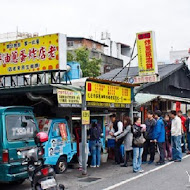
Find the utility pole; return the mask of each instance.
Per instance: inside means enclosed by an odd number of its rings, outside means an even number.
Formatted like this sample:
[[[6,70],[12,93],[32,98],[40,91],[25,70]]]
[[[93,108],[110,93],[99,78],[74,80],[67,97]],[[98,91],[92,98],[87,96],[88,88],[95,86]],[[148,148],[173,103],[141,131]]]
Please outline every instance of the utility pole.
[[[86,125],[82,125],[82,175],[86,175],[87,174],[87,170],[86,155],[88,154],[87,149],[87,125],[85,124]],[[82,111],[83,111],[87,110],[86,103],[86,91],[85,91],[83,96],[82,97]],[[82,116],[82,112],[81,115]],[[82,119],[82,117],[80,118]]]
[[[132,99],[130,106],[130,110],[129,117],[131,118],[132,124],[133,122],[133,101]]]

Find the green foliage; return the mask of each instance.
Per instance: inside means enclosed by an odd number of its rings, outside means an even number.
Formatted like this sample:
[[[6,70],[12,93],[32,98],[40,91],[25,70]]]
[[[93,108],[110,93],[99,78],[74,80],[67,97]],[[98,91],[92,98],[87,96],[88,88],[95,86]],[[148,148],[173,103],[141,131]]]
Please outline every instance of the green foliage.
[[[67,62],[71,62],[74,61],[74,56],[71,52],[67,51]]]
[[[102,61],[101,59],[93,58],[90,59],[89,54],[90,54],[89,50],[85,47],[82,47],[75,50],[74,55],[72,53],[68,52],[67,56],[67,61],[76,61],[80,63],[81,69],[83,73],[83,77],[96,77],[100,75],[100,66]]]

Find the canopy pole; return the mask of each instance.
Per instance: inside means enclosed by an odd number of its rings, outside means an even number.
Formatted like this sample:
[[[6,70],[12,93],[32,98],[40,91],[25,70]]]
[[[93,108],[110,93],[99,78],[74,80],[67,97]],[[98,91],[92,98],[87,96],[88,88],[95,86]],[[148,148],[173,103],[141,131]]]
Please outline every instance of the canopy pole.
[[[131,118],[132,124],[133,122],[133,101],[131,101],[130,107],[130,111],[129,116]]]
[[[87,175],[87,167],[86,158],[86,154],[88,154],[87,149],[87,125],[82,125],[82,175]],[[86,103],[86,92],[85,92],[82,98],[82,109],[83,111],[87,110]],[[82,116],[82,113],[81,114]]]

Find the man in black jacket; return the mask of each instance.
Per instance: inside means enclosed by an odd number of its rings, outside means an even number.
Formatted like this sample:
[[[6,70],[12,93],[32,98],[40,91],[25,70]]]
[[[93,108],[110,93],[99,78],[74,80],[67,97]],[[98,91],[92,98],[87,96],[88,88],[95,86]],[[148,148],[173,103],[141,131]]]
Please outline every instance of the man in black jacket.
[[[155,142],[151,141],[153,140],[152,134],[153,136],[153,131],[156,124],[156,121],[153,117],[153,113],[150,109],[147,114],[147,118],[148,117],[145,121],[146,129],[146,142],[144,144],[144,149],[142,157],[142,163],[147,163],[147,156],[149,152],[150,154],[150,159],[148,163],[148,164],[152,164],[154,162],[155,152]]]
[[[187,111],[187,116],[188,116],[186,120],[185,126],[187,131],[187,137],[188,149],[187,154],[190,154],[190,110]]]

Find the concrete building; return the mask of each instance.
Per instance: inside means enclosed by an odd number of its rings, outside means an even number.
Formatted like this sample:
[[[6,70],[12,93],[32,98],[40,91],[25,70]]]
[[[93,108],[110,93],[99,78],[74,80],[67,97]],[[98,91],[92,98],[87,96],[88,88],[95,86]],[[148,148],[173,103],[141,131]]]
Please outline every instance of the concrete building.
[[[106,48],[108,48],[108,45],[104,44],[106,43],[95,41],[96,40],[80,37],[67,37],[67,45],[68,51],[73,51],[76,49],[84,46],[90,50],[90,57],[94,57],[99,58],[102,60],[101,69],[101,74],[108,72],[114,69],[123,67],[123,60],[120,58],[116,57],[106,54]]]
[[[92,39],[89,39],[81,37],[67,37],[67,47],[68,51],[72,51],[78,48],[83,47],[83,46],[88,48],[89,50],[93,52],[93,51],[95,52],[104,53],[104,47],[108,46],[103,43],[101,43]]]
[[[131,48],[129,45],[122,43],[113,41],[111,38],[110,34],[106,32],[102,32],[101,35],[101,39],[100,41],[108,46],[103,49],[105,49],[104,52],[106,55],[119,59],[123,60],[123,64],[126,65],[129,61],[130,60]]]

